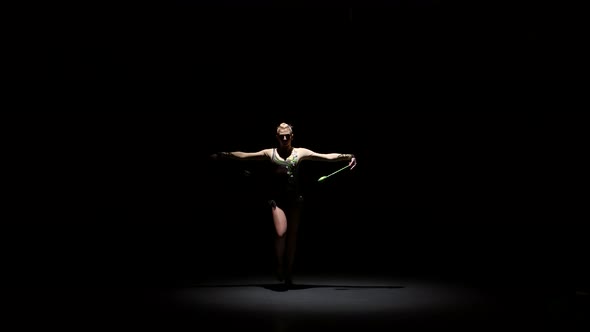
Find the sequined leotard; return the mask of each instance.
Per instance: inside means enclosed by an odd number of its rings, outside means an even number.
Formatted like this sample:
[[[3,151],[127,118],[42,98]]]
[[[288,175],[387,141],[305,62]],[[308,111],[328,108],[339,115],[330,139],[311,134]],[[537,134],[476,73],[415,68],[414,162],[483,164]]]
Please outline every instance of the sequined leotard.
[[[294,148],[291,155],[284,160],[279,159],[276,147],[272,154],[271,161],[273,165],[273,172],[271,182],[271,194],[270,200],[274,200],[281,208],[286,208],[292,206],[297,203],[301,203],[303,199],[300,193],[298,182],[298,166],[299,162],[296,150]]]

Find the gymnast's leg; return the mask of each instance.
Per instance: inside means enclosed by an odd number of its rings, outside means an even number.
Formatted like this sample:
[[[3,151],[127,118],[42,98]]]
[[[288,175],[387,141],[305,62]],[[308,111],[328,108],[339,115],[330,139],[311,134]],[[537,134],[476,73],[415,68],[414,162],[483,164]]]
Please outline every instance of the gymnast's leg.
[[[293,284],[292,279],[294,262],[297,243],[297,235],[300,221],[301,213],[301,207],[299,204],[295,204],[288,210],[288,227],[286,231],[285,258],[285,283],[289,285]]]
[[[273,221],[276,233],[275,244],[275,250],[277,269],[277,276],[280,282],[284,280],[284,262],[285,250],[287,226],[287,218],[285,212],[279,207],[278,207],[274,201],[270,201],[271,205]]]

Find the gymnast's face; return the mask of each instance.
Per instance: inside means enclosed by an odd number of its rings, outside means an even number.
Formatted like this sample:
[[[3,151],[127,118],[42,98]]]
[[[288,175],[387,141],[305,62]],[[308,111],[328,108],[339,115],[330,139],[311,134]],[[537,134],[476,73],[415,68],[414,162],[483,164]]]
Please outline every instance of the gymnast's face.
[[[277,135],[277,141],[278,139],[280,145],[286,147],[290,146],[293,136],[290,129],[287,128],[283,129],[282,128],[278,130]]]

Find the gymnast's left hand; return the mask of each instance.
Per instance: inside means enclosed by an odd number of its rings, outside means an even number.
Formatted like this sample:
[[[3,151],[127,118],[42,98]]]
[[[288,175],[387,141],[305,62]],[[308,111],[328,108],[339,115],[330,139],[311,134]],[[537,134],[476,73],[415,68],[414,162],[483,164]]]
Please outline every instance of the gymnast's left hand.
[[[355,156],[351,156],[353,157],[351,158],[349,163],[350,169],[351,170],[355,168],[357,164],[356,158]]]

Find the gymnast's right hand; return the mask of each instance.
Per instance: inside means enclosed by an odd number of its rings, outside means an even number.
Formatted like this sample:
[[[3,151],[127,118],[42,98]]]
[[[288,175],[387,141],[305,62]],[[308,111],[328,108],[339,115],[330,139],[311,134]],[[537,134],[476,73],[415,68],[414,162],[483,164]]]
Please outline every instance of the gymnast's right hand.
[[[212,154],[208,157],[212,160],[217,160],[224,159],[229,157],[229,152],[217,152]]]

